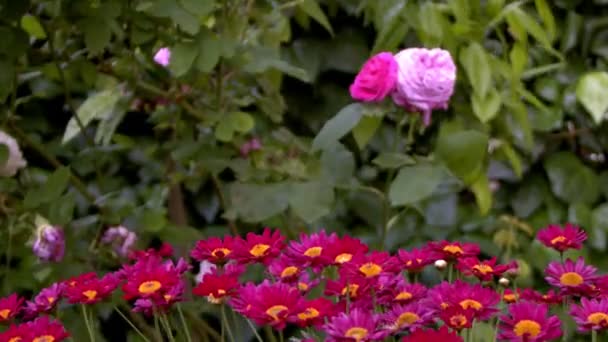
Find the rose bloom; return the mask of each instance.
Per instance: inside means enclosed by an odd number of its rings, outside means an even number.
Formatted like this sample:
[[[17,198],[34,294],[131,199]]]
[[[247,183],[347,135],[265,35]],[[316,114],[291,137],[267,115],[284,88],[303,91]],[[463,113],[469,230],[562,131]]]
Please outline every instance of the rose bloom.
[[[517,342],[549,341],[559,338],[562,334],[561,323],[557,316],[551,316],[547,317],[548,311],[548,306],[529,302],[521,302],[509,306],[509,314],[501,317],[500,331],[498,338],[502,340]]]
[[[582,249],[582,244],[587,238],[587,234],[577,226],[567,223],[563,228],[558,225],[551,225],[539,231],[536,238],[546,246],[554,249],[561,253],[569,249]]]
[[[355,79],[349,90],[352,97],[357,100],[365,102],[377,102],[381,101],[393,91],[397,80],[397,74],[398,66],[393,55],[388,52],[382,52],[370,58],[366,63],[365,63]]]
[[[409,48],[401,51],[395,57],[398,65],[397,82],[393,95],[393,99],[397,105],[402,106],[409,110],[422,112],[425,126],[430,124],[432,109],[447,109],[448,102],[453,93],[456,79],[456,67],[452,58],[448,51],[440,49]]]

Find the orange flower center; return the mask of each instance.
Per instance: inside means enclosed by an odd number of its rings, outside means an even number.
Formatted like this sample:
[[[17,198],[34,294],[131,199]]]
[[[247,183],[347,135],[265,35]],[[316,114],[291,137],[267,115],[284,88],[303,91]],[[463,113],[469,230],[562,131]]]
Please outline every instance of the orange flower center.
[[[359,269],[359,271],[363,273],[366,277],[372,277],[376,276],[381,273],[382,269],[382,267],[377,264],[369,262],[362,265]]]
[[[322,252],[322,247],[317,246],[307,249],[304,253],[304,255],[310,257],[318,257]]]
[[[606,313],[602,312],[596,312],[591,314],[587,317],[587,321],[592,324],[595,325],[599,325],[603,326],[608,325],[608,316]]]
[[[349,284],[342,289],[341,293],[342,295],[346,295],[348,292],[349,297],[352,298],[356,297],[359,286],[358,284]]]
[[[18,336],[16,337],[14,337],[7,341],[10,342],[18,342],[22,341],[22,338]]]
[[[53,342],[55,341],[55,337],[50,335],[42,335],[44,336],[40,336],[33,339],[32,342]]]
[[[269,245],[265,244],[256,244],[249,250],[250,254],[256,257],[260,257],[263,256],[270,247]]]
[[[216,258],[223,258],[227,256],[231,253],[231,250],[230,250],[226,248],[217,248],[212,251],[211,255],[215,257]]]
[[[143,294],[150,294],[154,293],[159,290],[162,286],[162,284],[158,281],[152,280],[154,281],[146,281],[140,284],[139,288],[138,286],[138,291]]]
[[[504,295],[503,296],[503,300],[508,303],[512,303],[516,301],[517,301],[518,297],[516,294],[506,294]]]
[[[298,288],[300,291],[304,291],[308,290],[309,287],[308,284],[307,284],[303,282],[299,282],[298,284]]]
[[[95,299],[97,295],[97,291],[93,290],[88,290],[81,293],[89,300],[93,300]]]
[[[541,330],[541,325],[535,321],[531,320],[521,320],[515,324],[513,329],[514,333],[518,336],[524,336],[533,338],[540,334]]]
[[[352,327],[346,331],[345,336],[346,337],[355,339],[356,342],[359,342],[366,338],[368,334],[368,330],[364,328],[360,327]]]
[[[567,238],[565,236],[561,236],[561,235],[554,238],[550,241],[550,244],[554,245],[558,243],[563,243],[567,241]]]
[[[320,315],[319,311],[314,308],[307,308],[306,310],[301,313],[300,313],[296,316],[301,320],[306,320],[315,318],[319,316]]]
[[[413,264],[412,260],[408,260],[405,264],[407,265],[405,266],[411,266]],[[414,260],[418,263],[421,263],[422,261],[422,259],[418,258],[417,258]]]
[[[287,266],[281,273],[281,278],[284,278],[294,276],[298,271],[299,270],[298,267],[292,266]]]
[[[289,309],[286,306],[282,305],[274,305],[265,311],[267,315],[271,317],[274,321],[278,321],[280,320],[279,315]]]
[[[465,310],[469,308],[473,308],[475,310],[480,310],[484,307],[483,306],[480,302],[470,299],[465,299],[467,300],[464,300],[459,303],[461,307]]]
[[[226,293],[227,292],[223,289],[218,289],[217,292],[218,296],[217,297],[212,294],[212,293],[207,296],[207,300],[211,303],[214,304],[221,304]]]
[[[583,283],[584,281],[583,277],[579,274],[575,272],[566,272],[560,276],[560,282],[562,285],[569,286],[577,286]]]
[[[343,253],[338,255],[337,255],[334,260],[336,263],[341,264],[348,262],[352,259],[353,255],[349,253]]]
[[[47,300],[49,304],[51,304],[55,302],[56,298],[51,296],[52,297],[47,297]]]
[[[406,291],[402,291],[404,292],[401,292],[393,299],[398,300],[404,301],[402,300],[408,300],[412,298],[413,297],[412,294]]]
[[[486,264],[478,264],[473,267],[473,269],[484,275],[488,274],[493,272],[493,268],[490,266]]]
[[[463,252],[463,251],[459,246],[455,245],[445,245],[447,246],[443,247],[443,251],[451,254],[454,255],[462,254]]]
[[[460,329],[464,328],[466,325],[468,321],[466,317],[467,316],[461,315],[463,314],[460,314],[450,317],[450,325],[455,328]]]
[[[443,301],[440,305],[441,309],[445,310],[446,309],[450,306],[448,303],[444,302]]]
[[[405,325],[410,325],[414,323],[420,319],[420,317],[416,314],[412,312],[407,312],[403,313],[398,317],[396,321],[396,326],[401,327]]]
[[[11,312],[11,310],[9,309],[2,309],[4,310],[0,310],[0,318],[5,319],[7,319],[9,316]]]

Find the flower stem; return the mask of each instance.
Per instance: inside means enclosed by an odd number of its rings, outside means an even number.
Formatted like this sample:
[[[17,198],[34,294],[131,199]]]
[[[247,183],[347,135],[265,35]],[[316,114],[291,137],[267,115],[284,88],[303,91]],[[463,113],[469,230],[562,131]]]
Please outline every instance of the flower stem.
[[[448,282],[451,283],[452,283],[453,271],[453,264],[451,261],[448,266]]]
[[[279,330],[279,342],[284,342],[284,337],[283,330]]]
[[[87,310],[86,305],[82,304],[81,307],[84,320],[89,336],[91,342],[95,342],[95,335],[93,330],[92,327]]]
[[[192,339],[190,333],[189,328],[185,320],[183,312],[180,304],[178,302],[177,307],[177,308],[180,318],[186,337],[187,342],[192,342]]]
[[[591,337],[591,341],[593,342],[597,342],[597,332],[596,330],[592,330]]]
[[[175,342],[175,341],[171,327],[171,325],[166,314],[163,312],[161,312],[160,319],[163,326],[169,339],[171,342]]]
[[[114,306],[114,310],[127,322],[130,326],[144,341],[149,342],[151,341],[144,335],[142,331],[138,329],[136,325],[127,317],[122,313],[118,307]]]
[[[222,324],[223,326],[224,324],[231,342],[235,342],[235,341],[229,326],[227,317],[225,311],[225,304],[222,304],[221,306]]]
[[[263,342],[263,340],[259,334],[257,330],[253,324],[250,320],[246,318],[246,320],[249,326],[256,337],[256,338],[258,342]]]

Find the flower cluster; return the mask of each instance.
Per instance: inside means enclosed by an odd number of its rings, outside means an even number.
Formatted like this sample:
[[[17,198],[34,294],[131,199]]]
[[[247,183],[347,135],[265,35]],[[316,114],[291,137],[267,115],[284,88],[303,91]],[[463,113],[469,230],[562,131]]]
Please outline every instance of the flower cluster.
[[[496,325],[497,339],[503,341],[551,341],[563,336],[562,323],[555,313],[565,304],[580,333],[608,330],[608,276],[601,275],[581,258],[550,262],[545,271],[545,278],[552,289],[544,293],[532,289],[510,288],[518,269],[516,262],[501,264],[496,258],[484,259],[477,244],[437,240],[411,250],[399,250],[395,253],[372,251],[360,240],[323,231],[301,235],[297,240],[287,241],[279,231],[266,228],[261,234],[249,233],[244,237],[213,237],[197,242],[191,252],[192,259],[206,266],[191,294],[212,304],[230,308],[256,324],[282,331],[289,325],[302,328],[302,341],[380,341],[399,337],[406,341],[463,341],[462,337],[479,322]],[[157,250],[136,251],[130,254],[130,261],[117,271],[100,277],[94,273],[87,273],[49,286],[28,301],[14,294],[0,300],[0,322],[10,323],[21,319],[21,324],[11,326],[0,335],[0,341],[39,341],[36,336],[51,336],[53,341],[60,341],[68,336],[61,324],[48,318],[55,311],[60,300],[66,299],[69,304],[92,305],[106,299],[120,288],[124,298],[133,305],[133,311],[151,315],[170,311],[173,305],[187,298],[185,276],[190,267],[183,258],[173,262],[171,246],[165,245]],[[538,237],[543,244],[560,252],[581,248],[587,236],[579,227],[569,225],[549,227],[540,231]],[[423,270],[433,264],[443,280],[431,286],[419,282]],[[261,282],[243,281],[251,267],[263,267],[266,277]]]
[[[453,93],[456,79],[456,67],[449,52],[441,49],[408,48],[395,55],[389,52],[382,52],[372,57],[366,62],[350,87],[351,96],[357,100],[365,102],[378,102],[383,100],[391,94],[395,104],[410,111],[423,113],[423,121],[426,126],[430,124],[432,109],[447,109],[448,102]]]

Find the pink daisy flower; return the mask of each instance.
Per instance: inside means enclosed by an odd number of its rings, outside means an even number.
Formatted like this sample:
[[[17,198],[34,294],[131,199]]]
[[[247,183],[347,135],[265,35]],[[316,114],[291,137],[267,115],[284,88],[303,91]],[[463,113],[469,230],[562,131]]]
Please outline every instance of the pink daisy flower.
[[[365,255],[368,251],[368,246],[361,242],[359,239],[348,236],[344,236],[343,238],[337,238],[330,243],[329,246],[322,251],[322,257],[326,259],[327,264],[342,265],[351,261],[356,255]]]
[[[494,276],[499,277],[507,270],[517,268],[517,264],[515,262],[505,265],[496,265],[496,256],[488,260],[481,261],[476,257],[459,258],[455,267],[465,275],[477,277],[480,281],[489,281],[493,280]]]
[[[548,341],[559,338],[562,334],[561,323],[557,316],[551,316],[547,317],[548,309],[547,305],[541,305],[529,302],[521,302],[509,306],[509,314],[502,316],[500,326],[499,339],[515,342],[520,342]]]
[[[342,313],[330,319],[330,321],[323,326],[323,330],[327,333],[327,342],[357,342],[380,341],[386,337],[387,333],[378,329],[379,318],[369,311],[358,309],[352,309],[349,314]]]
[[[458,305],[463,309],[473,309],[475,312],[475,319],[480,320],[485,320],[489,319],[498,311],[496,307],[500,300],[499,294],[493,290],[482,286],[479,284],[470,284],[460,281],[456,281],[449,289],[447,295],[446,293],[448,307],[454,305]]]
[[[471,243],[450,242],[443,240],[445,241],[434,242],[430,242],[428,245],[430,249],[436,254],[436,259],[453,260],[460,258],[467,257],[473,257],[477,256],[480,252],[480,248],[477,244]]]
[[[403,331],[409,331],[411,332],[416,330],[431,322],[435,313],[435,312],[424,305],[425,303],[415,302],[405,305],[398,305],[390,307],[389,311],[381,316],[381,321],[385,330],[392,334]]]
[[[587,234],[577,226],[567,223],[563,228],[558,225],[551,225],[539,231],[536,238],[546,246],[554,249],[561,253],[569,249],[582,249],[582,244],[587,238]]]
[[[297,263],[303,267],[311,266],[314,270],[319,270],[325,266],[329,265],[327,259],[322,257],[323,250],[328,247],[338,239],[336,234],[327,235],[323,229],[322,231],[308,235],[304,234],[300,234],[300,241],[291,241],[288,246],[286,253]]]
[[[580,304],[580,305],[573,304],[570,309],[570,314],[574,319],[578,326],[577,330],[581,332],[587,332],[592,330],[599,331],[608,329],[608,298],[596,299],[592,299],[582,298]]]
[[[230,236],[226,236],[222,239],[217,237],[211,237],[207,239],[198,241],[191,253],[191,257],[196,260],[199,261],[207,260],[215,264],[222,265],[230,260],[230,256],[234,248],[234,238]]]
[[[545,270],[545,280],[551,285],[557,287],[565,294],[580,294],[584,295],[592,290],[592,283],[595,279],[597,270],[594,266],[586,265],[583,258],[579,257],[576,262],[572,261],[571,259],[567,259],[563,264],[557,261],[551,262]]]
[[[234,259],[243,264],[255,262],[260,262],[267,265],[276,257],[279,255],[284,246],[285,237],[283,237],[278,229],[273,231],[269,228],[265,228],[262,234],[260,235],[252,233],[248,233],[245,239],[238,238],[235,242],[233,255]]]
[[[415,248],[409,251],[405,250],[399,250],[397,254],[398,255],[398,259],[401,263],[401,267],[409,272],[413,273],[417,273],[422,271],[424,267],[433,263],[436,259],[434,254],[428,247],[424,247],[419,249]]]

